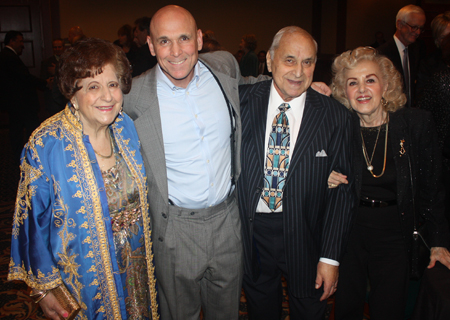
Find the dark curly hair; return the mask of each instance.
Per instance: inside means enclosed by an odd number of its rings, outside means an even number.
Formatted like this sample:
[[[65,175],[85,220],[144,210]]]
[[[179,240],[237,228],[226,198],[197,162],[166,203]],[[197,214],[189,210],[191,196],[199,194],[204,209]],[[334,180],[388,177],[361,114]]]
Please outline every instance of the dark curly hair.
[[[69,100],[74,96],[76,92],[82,88],[78,84],[79,80],[86,78],[95,76],[102,73],[103,69],[106,65],[110,64],[114,67],[122,92],[125,94],[129,92],[131,88],[131,69],[130,64],[125,54],[121,48],[107,41],[96,38],[86,38],[76,43],[73,47],[68,48],[62,55],[59,62],[57,72],[58,86],[62,94]]]

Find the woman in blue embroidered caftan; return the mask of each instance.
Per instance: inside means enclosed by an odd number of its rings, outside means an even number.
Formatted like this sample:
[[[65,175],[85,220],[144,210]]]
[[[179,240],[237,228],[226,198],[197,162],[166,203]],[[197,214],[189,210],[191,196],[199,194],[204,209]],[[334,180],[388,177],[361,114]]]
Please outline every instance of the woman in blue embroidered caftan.
[[[104,40],[90,38],[81,41],[64,53],[60,60],[58,82],[60,90],[70,101],[64,110],[44,122],[32,135],[21,155],[21,176],[16,203],[8,279],[25,281],[48,318],[59,319],[59,315],[66,318],[69,313],[58,302],[51,291],[64,284],[81,307],[76,319],[159,319],[151,237],[151,226],[148,211],[146,177],[137,134],[132,121],[126,114],[122,114],[123,93],[128,93],[131,86],[130,67],[123,51],[118,47]]]

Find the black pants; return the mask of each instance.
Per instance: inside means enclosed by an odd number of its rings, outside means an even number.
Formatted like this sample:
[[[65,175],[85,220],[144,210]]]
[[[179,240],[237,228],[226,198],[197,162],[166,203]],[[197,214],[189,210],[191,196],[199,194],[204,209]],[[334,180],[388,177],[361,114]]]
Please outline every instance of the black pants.
[[[254,239],[258,252],[261,263],[261,274],[256,282],[252,281],[251,277],[246,274],[244,276],[243,285],[247,300],[249,319],[254,320],[275,320],[280,319],[282,308],[282,300],[283,294],[282,289],[281,276],[283,275],[287,281],[288,285],[290,316],[290,320],[322,320],[324,316],[326,301],[319,301],[323,291],[322,286],[312,297],[298,298],[294,297],[290,292],[289,279],[285,255],[285,250],[283,240],[283,218],[282,213],[276,213],[272,214],[256,214],[254,221]]]
[[[367,277],[369,281],[370,286],[369,303],[370,320],[401,320],[404,316],[409,275],[408,258],[404,240],[401,233],[397,205],[385,208],[360,208],[356,222],[350,234],[348,247],[340,266],[340,272],[335,303],[335,320],[361,320],[363,316],[363,311],[367,288]]]

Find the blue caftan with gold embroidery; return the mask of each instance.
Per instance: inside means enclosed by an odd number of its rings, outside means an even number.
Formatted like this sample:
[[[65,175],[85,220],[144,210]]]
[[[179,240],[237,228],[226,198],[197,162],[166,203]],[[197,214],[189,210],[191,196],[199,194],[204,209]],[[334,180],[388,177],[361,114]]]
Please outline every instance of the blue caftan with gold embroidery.
[[[116,166],[105,172],[101,172],[88,136],[82,134],[82,126],[67,106],[63,111],[48,119],[33,133],[24,149],[21,159],[21,176],[17,195],[13,226],[11,252],[8,280],[22,280],[33,288],[47,290],[64,283],[82,308],[76,319],[159,319],[152,248],[150,219],[148,211],[146,177],[137,134],[132,121],[127,115],[119,115],[110,128],[116,151]]]

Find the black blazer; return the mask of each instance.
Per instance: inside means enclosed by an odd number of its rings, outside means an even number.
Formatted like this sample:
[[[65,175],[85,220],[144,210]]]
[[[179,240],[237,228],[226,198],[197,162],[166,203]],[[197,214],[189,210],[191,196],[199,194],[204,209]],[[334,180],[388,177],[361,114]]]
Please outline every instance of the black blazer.
[[[421,41],[416,41],[416,42],[408,46],[408,55],[410,67],[411,98],[413,102],[416,94],[416,86],[419,68],[420,62],[424,56],[425,52]],[[382,45],[376,50],[387,57],[391,60],[395,67],[402,76],[403,82],[403,86],[405,89],[405,85],[403,69],[401,57],[394,39],[393,37]]]
[[[304,112],[301,126],[290,163],[289,170],[285,184],[283,199],[284,240],[289,276],[289,284],[292,294],[297,297],[304,297],[313,295],[318,261],[321,256],[340,261],[345,246],[353,212],[354,194],[352,189],[353,179],[351,172],[351,142],[352,130],[350,113],[340,104],[334,100],[317,92],[310,88],[307,92]],[[243,232],[245,273],[254,279],[259,276],[260,266],[259,258],[253,243],[253,221],[263,185],[264,163],[266,146],[264,146],[267,112],[271,84],[271,80],[240,87],[241,115],[242,122],[241,175],[238,181],[238,196]],[[348,175],[349,184],[333,189],[328,189],[327,179],[333,169]],[[324,149],[328,157],[317,157],[316,154]]]
[[[24,112],[30,110],[39,111],[39,102],[36,90],[37,89],[44,91],[46,88],[46,81],[31,74],[28,69],[17,54],[7,47],[4,47],[0,54],[0,104],[2,110],[13,111],[17,113]]]
[[[450,243],[448,227],[444,214],[444,202],[445,192],[441,180],[441,174],[442,166],[440,149],[433,121],[430,113],[419,109],[404,108],[390,114],[388,138],[392,148],[397,174],[397,201],[402,230],[407,250],[410,251],[414,220],[412,206],[412,196],[409,163],[410,158],[414,185],[416,192],[416,212],[423,219],[427,220],[429,245],[433,247],[447,247]],[[362,180],[362,171],[367,167],[361,151],[362,145],[360,131],[360,121],[357,115],[353,112],[353,124],[355,129],[353,133],[353,147],[355,151],[353,157],[356,193],[358,203],[361,190]],[[400,140],[404,140],[405,155],[400,156]]]

